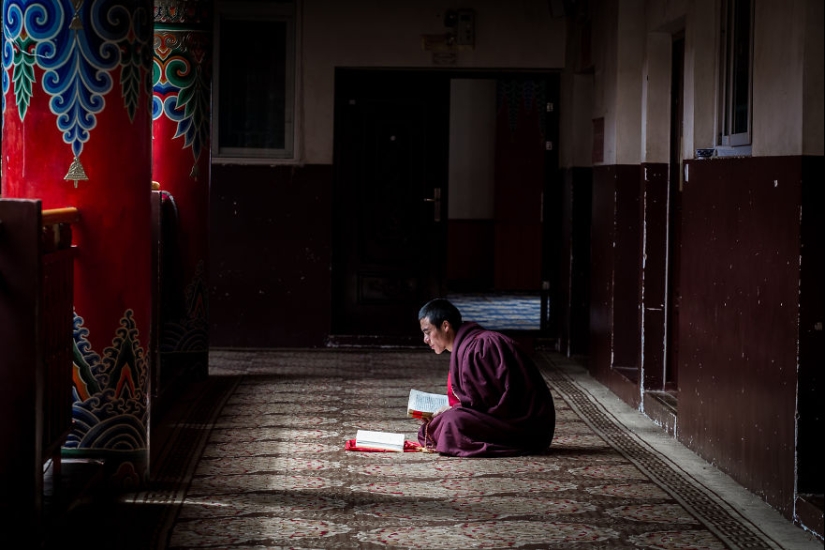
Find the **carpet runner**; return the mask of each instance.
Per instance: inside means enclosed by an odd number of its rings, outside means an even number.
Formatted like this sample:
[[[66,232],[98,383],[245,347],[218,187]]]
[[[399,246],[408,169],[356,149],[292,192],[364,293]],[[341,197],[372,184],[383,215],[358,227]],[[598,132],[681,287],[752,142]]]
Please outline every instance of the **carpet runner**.
[[[133,519],[111,533],[119,548],[136,547],[161,549],[216,548],[376,549],[401,548],[437,550],[482,548],[561,549],[772,549],[784,547],[698,479],[669,459],[668,454],[644,442],[595,399],[574,366],[555,353],[539,352],[539,361],[554,397],[557,411],[556,435],[550,450],[541,456],[486,459],[449,458],[430,453],[368,453],[343,450],[358,429],[401,432],[414,441],[419,422],[405,416],[409,389],[443,392],[449,357],[424,351],[285,350],[273,351],[211,352],[209,387],[184,410],[186,417],[169,424],[169,444],[160,457],[155,487],[121,501],[119,514]]]

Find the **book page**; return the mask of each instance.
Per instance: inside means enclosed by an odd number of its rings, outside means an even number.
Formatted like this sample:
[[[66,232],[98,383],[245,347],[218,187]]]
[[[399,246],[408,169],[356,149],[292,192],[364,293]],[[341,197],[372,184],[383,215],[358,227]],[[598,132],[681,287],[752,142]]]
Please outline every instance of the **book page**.
[[[364,430],[357,430],[356,437],[356,445],[361,447],[400,451],[403,453],[405,437],[403,433],[395,433]]]
[[[408,415],[415,416],[430,416],[436,411],[448,405],[448,399],[446,394],[440,394],[424,392],[416,389],[411,389],[408,404]]]

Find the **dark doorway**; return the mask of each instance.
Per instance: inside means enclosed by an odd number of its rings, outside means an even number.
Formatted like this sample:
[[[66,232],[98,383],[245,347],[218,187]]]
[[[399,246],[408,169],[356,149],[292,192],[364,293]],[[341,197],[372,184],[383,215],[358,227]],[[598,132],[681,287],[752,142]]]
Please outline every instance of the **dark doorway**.
[[[334,161],[333,310],[333,333],[339,335],[374,335],[396,337],[417,337],[417,310],[426,300],[443,293],[446,237],[447,166],[449,107],[449,81],[445,74],[400,70],[340,69],[336,72]]]
[[[668,207],[668,274],[666,332],[667,349],[665,356],[665,389],[673,394],[678,392],[678,372],[680,287],[679,282],[681,235],[681,197],[683,181],[682,134],[683,114],[684,34],[680,33],[674,37],[672,48],[671,81],[671,117],[670,126],[671,130],[670,149]]]
[[[336,73],[333,292],[333,340],[381,338],[383,343],[399,343],[399,338],[417,340],[416,311],[426,300],[439,295],[464,301],[469,293],[495,304],[496,297],[517,295],[520,300],[533,300],[542,307],[524,309],[536,318],[520,324],[539,336],[554,330],[560,309],[553,302],[557,288],[561,209],[558,164],[558,75],[554,73],[521,73],[490,71],[433,71],[370,69],[339,69]],[[455,136],[488,132],[491,148],[481,152],[476,148],[462,149],[468,143]],[[489,328],[506,330],[513,325],[513,307],[494,319],[509,317],[507,326],[492,324]],[[489,193],[489,204],[480,215],[476,206],[481,193]],[[487,90],[479,102],[477,86],[456,85],[474,81]],[[471,90],[466,94],[456,93],[457,89]],[[458,115],[465,110],[465,123]]]
[[[453,74],[451,82],[451,117],[447,284],[448,296],[468,308],[468,315],[477,314],[486,327],[498,330],[545,335],[556,328],[552,320],[558,318],[558,265],[561,223],[561,188],[558,172],[558,75],[551,73],[481,71]]]

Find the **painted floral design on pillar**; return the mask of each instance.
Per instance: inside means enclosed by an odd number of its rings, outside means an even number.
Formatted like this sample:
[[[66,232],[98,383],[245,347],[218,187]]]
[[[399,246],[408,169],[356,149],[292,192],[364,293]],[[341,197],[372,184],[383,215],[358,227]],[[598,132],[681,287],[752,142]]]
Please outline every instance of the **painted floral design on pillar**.
[[[5,198],[40,198],[44,209],[75,206],[81,216],[72,233],[75,248],[74,327],[75,358],[73,368],[74,380],[73,427],[64,446],[62,455],[105,458],[110,486],[143,484],[148,478],[148,418],[149,366],[145,348],[151,314],[150,217],[151,179],[151,58],[152,3],[146,0],[4,0],[3,9],[2,87],[3,91],[2,193]]]
[[[210,120],[212,45],[212,2],[205,0],[156,0],[154,17],[153,116],[153,178],[159,185],[162,193],[161,222],[162,249],[159,348],[159,376],[156,383],[162,387],[173,377],[204,377],[208,371],[208,296],[207,273],[208,214],[210,179]]]

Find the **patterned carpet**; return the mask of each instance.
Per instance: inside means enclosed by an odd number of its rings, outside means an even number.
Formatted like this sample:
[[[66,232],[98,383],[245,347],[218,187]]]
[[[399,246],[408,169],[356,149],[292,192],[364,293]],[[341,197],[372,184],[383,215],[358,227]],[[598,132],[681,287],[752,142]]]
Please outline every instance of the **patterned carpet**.
[[[449,355],[436,356],[428,351],[320,351],[212,352],[210,378],[197,397],[182,403],[184,417],[167,425],[169,445],[160,453],[156,486],[99,511],[108,518],[88,518],[86,528],[106,523],[112,548],[160,548],[430,549],[512,548],[531,549],[787,549],[752,521],[654,447],[647,445],[606,410],[577,379],[576,367],[555,354],[540,352],[540,362],[555,399],[558,417],[555,440],[548,454],[523,458],[461,459],[426,453],[369,453],[344,450],[345,441],[354,437],[357,429],[402,432],[414,440],[418,422],[404,415],[409,388],[442,392]],[[809,547],[802,538],[793,548],[822,548],[816,541]]]
[[[477,322],[486,328],[493,330],[507,330],[536,331],[541,329],[541,296],[535,293],[465,293],[463,294],[451,294],[446,297],[461,311],[464,320]]]

